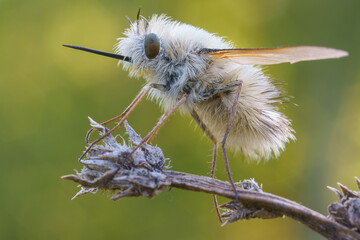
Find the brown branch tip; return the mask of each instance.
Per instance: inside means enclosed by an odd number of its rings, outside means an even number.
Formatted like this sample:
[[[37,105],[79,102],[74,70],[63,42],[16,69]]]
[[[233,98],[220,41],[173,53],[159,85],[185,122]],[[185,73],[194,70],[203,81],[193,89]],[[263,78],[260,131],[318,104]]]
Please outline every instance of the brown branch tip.
[[[131,127],[125,120],[124,124],[129,141],[123,140],[121,145],[112,135],[105,137],[102,142],[96,145],[87,153],[86,158],[80,161],[83,166],[82,170],[74,175],[62,176],[62,179],[68,179],[80,184],[81,189],[72,199],[76,198],[87,193],[96,193],[99,189],[113,192],[118,191],[110,198],[114,200],[118,200],[124,197],[132,197],[143,196],[152,198],[168,187],[173,187],[185,190],[197,191],[219,195],[234,200],[235,193],[229,183],[207,177],[172,171],[168,170],[170,161],[164,157],[162,150],[158,147],[147,144],[142,145],[131,157],[127,158],[128,154],[141,142],[141,138]],[[360,192],[351,191],[340,183],[341,192],[335,188],[327,187],[338,196],[340,201],[330,204],[328,208],[329,216],[327,217],[292,201],[264,192],[261,186],[252,179],[236,182],[239,199],[236,204],[232,201],[221,205],[222,217],[226,220],[225,224],[244,219],[257,218],[267,219],[286,216],[296,220],[329,239],[360,239]],[[102,135],[109,130],[89,117],[91,127]],[[360,190],[360,180],[356,178],[357,184]]]

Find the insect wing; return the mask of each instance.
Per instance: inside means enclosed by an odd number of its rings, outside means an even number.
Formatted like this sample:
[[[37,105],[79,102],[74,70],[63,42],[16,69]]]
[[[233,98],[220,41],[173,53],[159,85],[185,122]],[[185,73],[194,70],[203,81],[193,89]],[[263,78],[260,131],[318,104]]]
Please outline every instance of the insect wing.
[[[228,49],[205,49],[201,50],[201,53],[209,54],[211,56],[216,59],[229,59],[240,64],[247,65],[268,65],[284,63],[294,63],[302,61],[307,61],[324,59],[339,58],[349,55],[346,51],[330,48],[314,46],[293,46],[291,47],[265,48],[250,48]]]

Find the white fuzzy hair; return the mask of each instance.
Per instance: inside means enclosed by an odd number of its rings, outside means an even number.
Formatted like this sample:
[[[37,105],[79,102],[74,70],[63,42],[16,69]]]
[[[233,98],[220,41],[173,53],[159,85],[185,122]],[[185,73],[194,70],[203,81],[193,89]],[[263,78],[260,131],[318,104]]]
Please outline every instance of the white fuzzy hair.
[[[202,29],[172,20],[164,15],[154,15],[149,20],[142,18],[125,31],[125,37],[121,38],[116,46],[116,53],[132,58],[132,63],[121,61],[125,69],[128,70],[130,76],[143,76],[148,83],[154,83],[166,85],[170,88],[165,92],[155,89],[151,91],[150,96],[159,102],[160,106],[166,111],[170,110],[176,103],[184,92],[190,95],[181,109],[183,113],[190,113],[195,110],[204,124],[217,141],[221,141],[224,136],[234,102],[237,86],[231,88],[227,91],[221,92],[205,100],[202,99],[203,94],[208,91],[225,85],[235,81],[242,81],[242,89],[226,144],[232,149],[241,152],[251,159],[268,159],[273,156],[278,157],[285,147],[285,143],[295,139],[290,121],[283,114],[278,111],[277,105],[282,103],[282,93],[276,87],[271,79],[265,75],[260,67],[249,65],[242,65],[231,59],[214,59],[208,54],[200,52],[204,49],[226,49],[233,48],[233,44]],[[144,47],[145,36],[150,33],[154,33],[160,38],[160,53],[153,59],[148,59],[145,54]]]

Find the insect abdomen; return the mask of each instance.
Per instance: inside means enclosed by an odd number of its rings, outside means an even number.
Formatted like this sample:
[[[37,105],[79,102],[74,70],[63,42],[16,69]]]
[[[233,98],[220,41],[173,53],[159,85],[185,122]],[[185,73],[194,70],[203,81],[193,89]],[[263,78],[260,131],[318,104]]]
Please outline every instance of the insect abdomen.
[[[268,76],[264,75],[261,69],[253,66],[227,66],[225,63],[224,68],[228,70],[223,76],[222,82],[226,83],[237,80],[241,80],[243,84],[240,96],[232,123],[226,144],[232,149],[236,151],[240,151],[246,156],[252,159],[268,159],[272,156],[277,157],[284,148],[286,143],[291,139],[295,139],[290,121],[283,114],[279,112],[276,105],[282,103],[281,98],[281,91],[277,89]],[[236,92],[236,86],[231,90],[220,93],[203,102],[198,103],[194,108],[198,113],[200,118],[218,141],[223,139],[229,119],[234,101]]]

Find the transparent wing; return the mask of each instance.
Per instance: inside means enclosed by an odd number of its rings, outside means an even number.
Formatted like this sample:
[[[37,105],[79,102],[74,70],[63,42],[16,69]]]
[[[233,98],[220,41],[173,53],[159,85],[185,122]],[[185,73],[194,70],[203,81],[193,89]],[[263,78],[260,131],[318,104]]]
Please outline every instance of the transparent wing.
[[[230,59],[240,64],[247,65],[267,65],[285,63],[294,63],[302,61],[307,61],[325,59],[340,58],[349,55],[346,51],[330,48],[314,46],[294,46],[290,47],[266,48],[251,48],[229,49],[202,49],[200,52],[211,56],[216,59]]]

